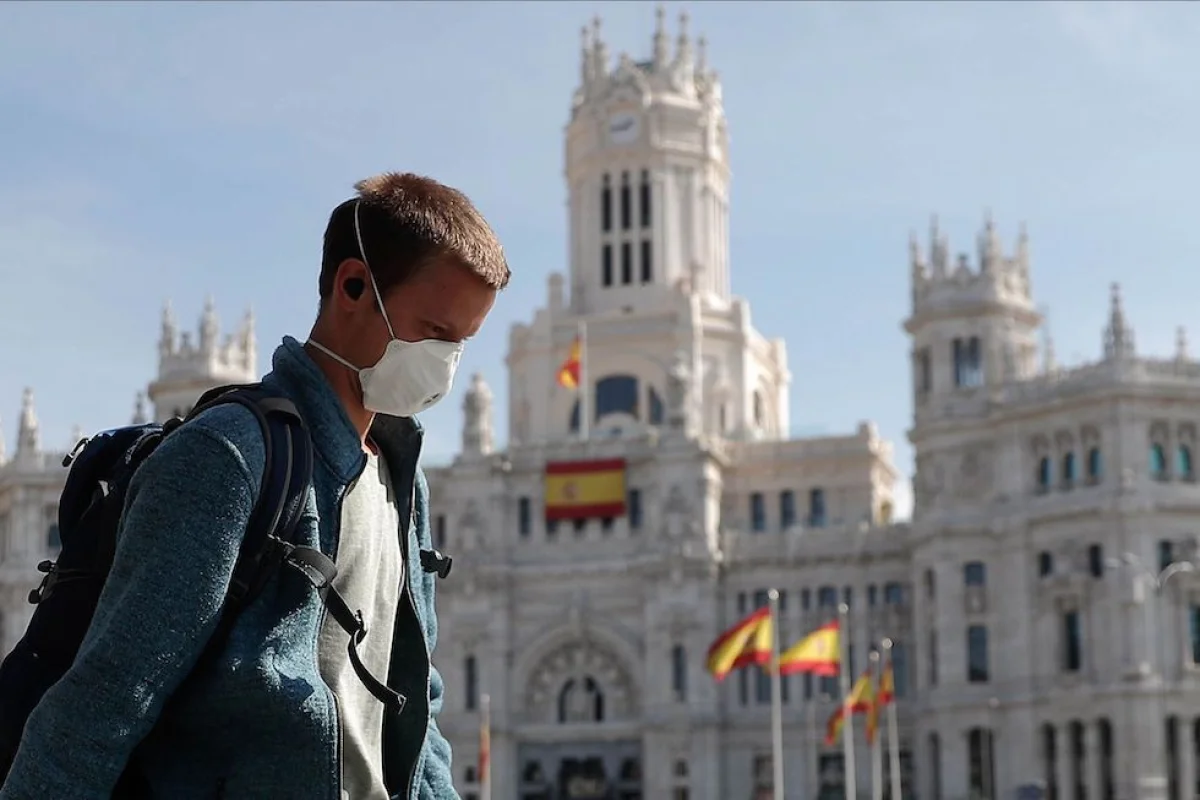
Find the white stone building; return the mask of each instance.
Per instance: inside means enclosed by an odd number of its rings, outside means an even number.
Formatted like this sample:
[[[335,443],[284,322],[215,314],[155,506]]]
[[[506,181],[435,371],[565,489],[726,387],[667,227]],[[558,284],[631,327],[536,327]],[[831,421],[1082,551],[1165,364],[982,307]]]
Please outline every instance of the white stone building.
[[[685,27],[669,42],[660,16],[649,61],[611,63],[598,26],[585,30],[580,81],[567,131],[566,165],[571,227],[569,280],[551,275],[546,305],[510,333],[507,447],[496,450],[491,389],[476,375],[465,398],[462,452],[451,466],[430,470],[436,544],[457,560],[440,593],[441,642],[435,657],[448,686],[442,728],[456,746],[455,774],[464,797],[479,796],[476,765],[482,698],[490,696],[494,800],[751,800],[770,786],[769,681],[747,669],[716,686],[704,672],[704,652],[718,633],[779,589],[785,643],[831,618],[839,601],[850,603],[853,669],[885,635],[895,640],[905,796],[942,800],[1016,795],[1018,788],[1040,783],[1058,800],[1119,800],[1155,796],[1154,777],[1166,775],[1171,800],[1196,797],[1200,672],[1200,577],[1176,566],[1161,591],[1134,576],[1193,558],[1200,521],[1193,455],[1200,410],[1200,369],[1182,339],[1172,359],[1138,357],[1115,287],[1100,360],[1068,371],[1057,367],[1033,300],[1026,237],[1005,253],[989,220],[979,238],[977,258],[951,260],[948,242],[935,226],[928,249],[912,244],[912,346],[916,507],[912,523],[894,524],[891,448],[866,421],[846,436],[790,439],[786,347],[752,327],[748,302],[730,295],[728,244],[729,143],[719,81]],[[51,551],[60,455],[41,451],[31,396],[26,394],[15,455],[0,459],[0,642],[11,647],[27,618],[32,564]],[[159,377],[148,388],[158,419],[182,411],[206,388],[255,376],[253,322],[221,348],[210,307],[194,347],[164,318]],[[841,797],[841,752],[821,744],[834,686],[795,675],[783,683],[788,798]],[[548,524],[541,513],[547,462],[624,458],[627,484],[626,512],[614,518]],[[556,371],[580,331],[586,331],[585,398],[556,385]],[[859,726],[858,791],[869,797],[869,765]]]

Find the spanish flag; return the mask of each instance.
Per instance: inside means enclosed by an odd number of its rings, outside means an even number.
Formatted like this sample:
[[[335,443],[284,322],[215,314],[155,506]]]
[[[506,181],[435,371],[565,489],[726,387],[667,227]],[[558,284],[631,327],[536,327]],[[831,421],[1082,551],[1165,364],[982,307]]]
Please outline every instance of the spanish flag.
[[[582,343],[580,338],[576,337],[572,344],[568,357],[559,368],[557,378],[559,385],[569,389],[575,389],[579,387],[582,359]]]
[[[839,625],[835,620],[810,633],[791,647],[780,656],[779,664],[780,674],[809,673],[820,676],[835,676],[839,674],[840,656]]]
[[[875,691],[874,678],[872,671],[868,669],[856,681],[847,700],[839,704],[838,708],[829,718],[826,728],[826,745],[834,745],[842,731],[845,711],[848,706],[853,714],[869,712],[875,703]],[[868,741],[873,740],[874,732],[868,725]]]
[[[717,681],[721,681],[734,669],[753,664],[769,664],[772,653],[772,621],[769,607],[763,607],[752,613],[721,634],[711,646],[707,655],[707,669]]]
[[[546,520],[586,519],[622,516],[626,511],[625,460],[621,458],[597,460],[547,463],[544,480],[545,493],[544,502]]]

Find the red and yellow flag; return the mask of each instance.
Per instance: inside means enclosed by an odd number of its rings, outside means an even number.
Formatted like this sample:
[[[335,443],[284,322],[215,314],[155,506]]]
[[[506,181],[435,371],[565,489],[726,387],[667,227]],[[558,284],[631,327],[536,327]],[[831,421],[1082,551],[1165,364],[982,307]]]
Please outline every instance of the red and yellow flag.
[[[717,681],[721,681],[734,669],[753,664],[769,664],[772,653],[772,620],[769,607],[763,607],[752,613],[721,634],[711,646],[707,655],[707,669]]]
[[[826,728],[826,745],[833,745],[841,734],[844,722],[844,716],[847,706],[852,714],[869,712],[875,704],[875,693],[874,676],[869,668],[856,681],[847,700],[840,704],[828,720]],[[868,725],[868,741],[873,741],[874,732]]]
[[[567,359],[561,365],[557,374],[557,381],[559,385],[569,389],[575,389],[579,387],[582,359],[582,341],[577,337],[573,342]]]
[[[478,775],[478,781],[481,786],[490,783],[490,710],[485,702],[484,712],[481,716]]]
[[[840,655],[839,624],[835,621],[827,624],[810,633],[792,646],[780,656],[779,664],[780,674],[809,673],[820,676],[835,676],[839,674]]]
[[[625,462],[623,458],[597,460],[547,463],[544,479],[545,498],[544,496],[545,516],[547,520],[587,519],[622,516],[626,509]]]

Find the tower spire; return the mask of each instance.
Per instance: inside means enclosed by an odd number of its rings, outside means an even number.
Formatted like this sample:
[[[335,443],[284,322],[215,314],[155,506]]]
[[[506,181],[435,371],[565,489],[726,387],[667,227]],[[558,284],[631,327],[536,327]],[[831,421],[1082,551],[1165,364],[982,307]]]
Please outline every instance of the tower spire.
[[[32,456],[40,451],[40,436],[39,425],[35,410],[33,389],[27,387],[23,392],[21,412],[19,422],[17,448],[17,457]]]
[[[586,92],[594,77],[592,44],[589,29],[586,25],[581,28],[581,58],[580,62],[581,78],[581,86]]]
[[[1116,360],[1135,356],[1134,335],[1125,318],[1120,287],[1118,283],[1112,283],[1110,297],[1110,310],[1109,321],[1104,333],[1105,360]]]
[[[171,356],[176,350],[178,335],[178,330],[173,311],[171,302],[168,298],[164,303],[162,312],[159,348],[161,357]]]
[[[665,6],[660,3],[656,9],[656,24],[653,39],[653,56],[655,68],[660,69],[666,66],[669,60],[669,45],[665,22]]]
[[[1185,327],[1179,326],[1176,332],[1176,359],[1181,362],[1189,361],[1188,343],[1187,332]]]
[[[219,325],[215,308],[215,301],[211,293],[206,299],[204,310],[201,318],[199,347],[202,353],[210,353],[216,349],[219,332]]]
[[[609,67],[609,60],[607,47],[602,37],[602,22],[601,17],[597,15],[593,20],[592,28],[593,66],[593,75],[595,80],[601,80],[607,74]]]

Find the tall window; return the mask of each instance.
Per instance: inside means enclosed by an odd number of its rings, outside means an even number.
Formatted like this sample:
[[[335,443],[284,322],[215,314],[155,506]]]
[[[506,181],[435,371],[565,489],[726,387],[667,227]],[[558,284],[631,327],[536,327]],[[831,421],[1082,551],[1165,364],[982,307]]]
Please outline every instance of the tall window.
[[[1188,617],[1189,625],[1189,635],[1191,659],[1193,663],[1200,664],[1200,604],[1193,603],[1189,607]]]
[[[1049,488],[1052,480],[1052,465],[1049,457],[1043,456],[1038,460],[1036,474],[1036,482],[1039,491],[1044,492]]]
[[[766,531],[766,523],[765,500],[762,492],[753,492],[750,496],[750,514],[751,530],[756,533]]]
[[[1180,478],[1187,480],[1195,478],[1191,448],[1186,444],[1181,444],[1177,447],[1175,471]]]
[[[652,242],[648,239],[643,239],[640,244],[640,264],[641,272],[640,279],[642,283],[650,283],[653,279],[653,260]]]
[[[929,347],[923,347],[917,351],[915,356],[916,362],[916,373],[917,391],[922,394],[927,393],[932,390],[932,374],[931,353]]]
[[[1082,637],[1081,622],[1079,612],[1075,610],[1064,612],[1062,619],[1063,629],[1063,670],[1067,672],[1078,672],[1082,666]]]
[[[817,604],[819,609],[836,609],[837,605],[837,589],[831,586],[821,586],[817,592]]]
[[[954,368],[955,386],[961,388],[969,388],[981,386],[983,382],[982,359],[982,351],[980,339],[974,336],[967,339],[955,338],[952,343],[952,355]]]
[[[464,703],[467,711],[473,711],[477,709],[478,705],[478,670],[476,657],[474,655],[466,657],[464,664]]]
[[[602,179],[601,202],[601,226],[602,232],[606,233],[612,231],[612,195],[611,180],[609,175],[605,174]]]
[[[623,172],[621,179],[620,202],[621,230],[629,230],[631,227],[632,213],[631,190],[629,172]]]
[[[612,244],[606,243],[602,245],[602,282],[603,286],[608,287],[613,285],[614,277]]]
[[[783,490],[779,496],[779,508],[780,526],[781,530],[787,530],[795,524],[795,498],[793,490]]]
[[[672,649],[672,689],[676,702],[684,702],[687,698],[687,660],[684,646],[677,644]]]
[[[897,582],[889,582],[884,585],[884,604],[890,606],[904,606],[904,589],[903,585]]]
[[[652,224],[652,214],[651,185],[649,172],[646,170],[642,170],[640,178],[640,198],[639,206],[641,227],[644,229],[650,228]]]
[[[942,800],[941,757],[940,738],[937,733],[930,733],[928,737],[928,747],[931,793],[931,800]]]
[[[623,285],[628,285],[632,283],[633,279],[633,265],[632,244],[627,241],[621,243],[621,281]]]
[[[929,631],[928,646],[928,652],[926,660],[928,675],[928,685],[932,687],[937,685],[939,676],[938,669],[938,641],[936,628]]]
[[[964,566],[964,584],[967,586],[974,586],[981,587],[986,585],[986,565],[982,562],[977,561],[967,562]]]
[[[446,544],[446,514],[437,514],[434,519],[434,527],[433,532],[434,546],[439,549],[445,548]]]
[[[967,630],[968,657],[967,662],[967,677],[969,683],[983,683],[989,680],[988,630],[984,625],[970,625]]]
[[[1157,547],[1158,555],[1158,567],[1159,571],[1164,570],[1174,562],[1174,545],[1172,541],[1168,540],[1160,540]]]
[[[1102,546],[1098,544],[1089,545],[1088,552],[1088,556],[1089,570],[1092,577],[1097,578],[1103,577],[1105,566]]]
[[[635,488],[630,488],[627,494],[627,513],[629,528],[632,530],[639,530],[642,525],[642,507],[640,490]]]
[[[1047,577],[1053,574],[1054,565],[1053,564],[1053,554],[1047,551],[1041,551],[1038,556],[1038,572],[1040,577]]]
[[[1164,447],[1159,443],[1153,443],[1150,448],[1149,461],[1150,473],[1153,478],[1161,480],[1165,480],[1167,476],[1166,471],[1167,462]]]
[[[989,797],[989,800],[995,800],[994,788],[996,783],[995,763],[992,731],[990,729],[974,728],[968,732],[968,766],[969,784],[972,796],[979,797]]]
[[[1093,447],[1088,451],[1087,462],[1087,475],[1089,482],[1096,482],[1102,477],[1103,467],[1101,451],[1098,447]]]
[[[56,504],[47,504],[44,508],[44,517],[46,529],[46,540],[47,546],[50,550],[55,551],[60,550],[62,545],[58,520],[58,510]]]
[[[826,507],[824,491],[820,488],[812,488],[809,493],[809,527],[824,527],[826,523]]]
[[[518,497],[518,529],[521,537],[527,537],[531,534],[532,526],[532,510],[531,499],[526,496]]]
[[[1062,479],[1064,486],[1070,486],[1076,481],[1076,470],[1075,457],[1073,452],[1068,452],[1062,456]]]

